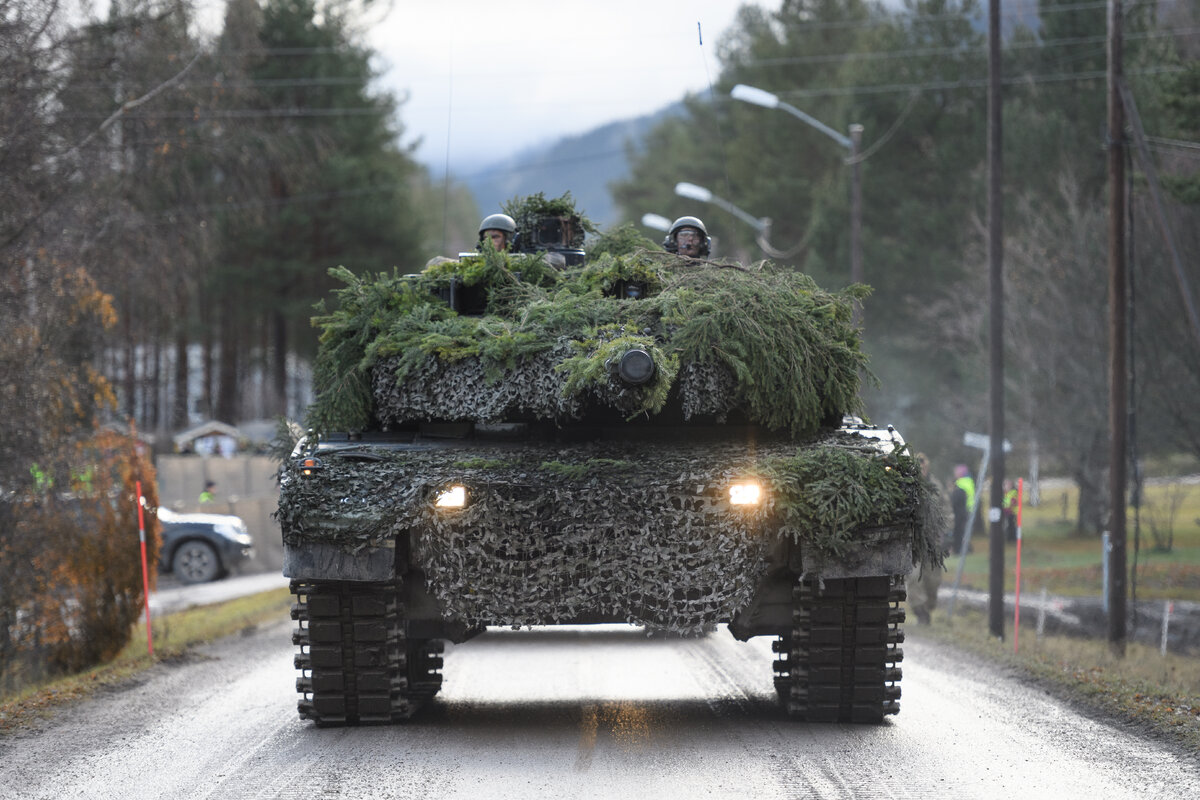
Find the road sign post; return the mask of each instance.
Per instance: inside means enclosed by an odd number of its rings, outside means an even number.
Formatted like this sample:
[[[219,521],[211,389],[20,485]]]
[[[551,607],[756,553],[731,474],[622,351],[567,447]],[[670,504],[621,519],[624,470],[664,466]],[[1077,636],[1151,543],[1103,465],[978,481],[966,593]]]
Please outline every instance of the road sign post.
[[[967,524],[962,541],[955,581],[953,587],[948,612],[950,616],[954,615],[959,590],[964,569],[966,556],[969,551],[971,535],[981,495],[981,487],[986,476],[990,459],[991,445],[990,437],[985,434],[966,432],[963,437],[963,445],[982,450],[978,477],[975,482],[976,489],[972,505],[968,512]],[[1003,444],[1005,452],[1011,451],[1011,443],[1005,440]]]

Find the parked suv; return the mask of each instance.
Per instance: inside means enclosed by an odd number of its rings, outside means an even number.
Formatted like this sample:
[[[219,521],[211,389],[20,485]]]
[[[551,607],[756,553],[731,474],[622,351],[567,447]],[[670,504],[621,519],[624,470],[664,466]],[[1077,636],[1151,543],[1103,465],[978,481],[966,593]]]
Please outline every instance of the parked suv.
[[[159,560],[159,572],[171,572],[181,583],[190,584],[208,582],[226,576],[230,570],[249,558],[253,554],[252,540],[245,523],[239,516],[199,513],[180,514],[160,506],[158,513],[162,531],[162,543]]]

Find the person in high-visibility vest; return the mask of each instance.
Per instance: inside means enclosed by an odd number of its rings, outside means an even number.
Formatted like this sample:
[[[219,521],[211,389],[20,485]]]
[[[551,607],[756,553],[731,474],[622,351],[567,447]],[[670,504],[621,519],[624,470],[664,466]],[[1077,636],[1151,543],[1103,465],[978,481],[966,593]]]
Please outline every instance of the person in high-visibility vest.
[[[952,548],[955,553],[961,551],[963,540],[966,535],[968,520],[975,501],[975,482],[966,465],[960,464],[955,467],[953,484],[954,488],[951,493],[951,504],[954,520],[954,527],[952,539]]]
[[[1006,540],[1012,542],[1016,542],[1016,520],[1017,490],[1010,479],[1005,479],[1003,483],[1004,493],[1002,501],[1002,519]]]
[[[50,491],[54,485],[53,477],[38,464],[35,462],[30,465],[30,473],[33,479],[36,491],[40,493],[45,493]]]
[[[199,503],[202,505],[215,502],[216,500],[215,493],[216,483],[210,480],[206,482],[204,488],[199,497]]]

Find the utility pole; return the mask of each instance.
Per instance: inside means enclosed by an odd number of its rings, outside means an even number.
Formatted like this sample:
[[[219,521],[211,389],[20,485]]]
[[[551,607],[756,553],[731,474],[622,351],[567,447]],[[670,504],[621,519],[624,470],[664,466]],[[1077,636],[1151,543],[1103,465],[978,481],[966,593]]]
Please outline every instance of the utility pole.
[[[1109,268],[1110,403],[1109,408],[1110,443],[1109,467],[1110,471],[1109,494],[1110,516],[1109,530],[1111,549],[1109,553],[1108,640],[1110,652],[1117,657],[1124,657],[1126,649],[1126,437],[1127,427],[1127,283],[1125,217],[1125,167],[1124,112],[1120,91],[1123,73],[1122,32],[1123,13],[1121,0],[1109,0],[1108,11],[1107,67],[1108,95]]]
[[[851,263],[850,278],[852,283],[859,283],[863,282],[862,221],[862,199],[860,149],[864,127],[860,124],[851,124],[849,128],[850,138],[850,153],[849,160],[852,168],[851,183]]]
[[[990,291],[990,450],[995,460],[991,484],[989,518],[989,591],[988,614],[990,635],[1004,640],[1004,574],[1005,536],[1002,520],[1003,485],[1005,472],[1004,437],[1003,246],[1003,182],[1000,0],[989,0],[988,61],[988,132],[987,145],[989,165],[988,196],[988,240]]]
[[[863,282],[862,218],[861,161],[859,157],[862,136],[864,128],[861,124],[851,124],[849,128],[850,138],[851,190],[851,265],[850,276],[852,284]],[[861,321],[861,308],[856,302],[852,314],[852,322],[856,327]]]

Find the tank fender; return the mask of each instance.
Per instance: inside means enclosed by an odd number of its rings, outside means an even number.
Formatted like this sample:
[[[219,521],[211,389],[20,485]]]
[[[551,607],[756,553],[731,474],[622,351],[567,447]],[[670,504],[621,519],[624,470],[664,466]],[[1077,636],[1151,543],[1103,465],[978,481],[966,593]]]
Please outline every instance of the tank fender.
[[[339,545],[320,542],[306,542],[295,544],[284,543],[283,575],[294,580],[316,580],[370,582],[391,581],[395,576],[395,565],[396,557],[394,541],[388,541],[379,546],[366,546],[350,551]]]
[[[896,525],[859,530],[855,535],[855,547],[845,549],[839,558],[802,544],[791,551],[791,570],[797,574],[806,574],[811,578],[830,579],[859,578],[898,575],[905,576],[914,571],[913,544],[915,533],[911,525]]]

